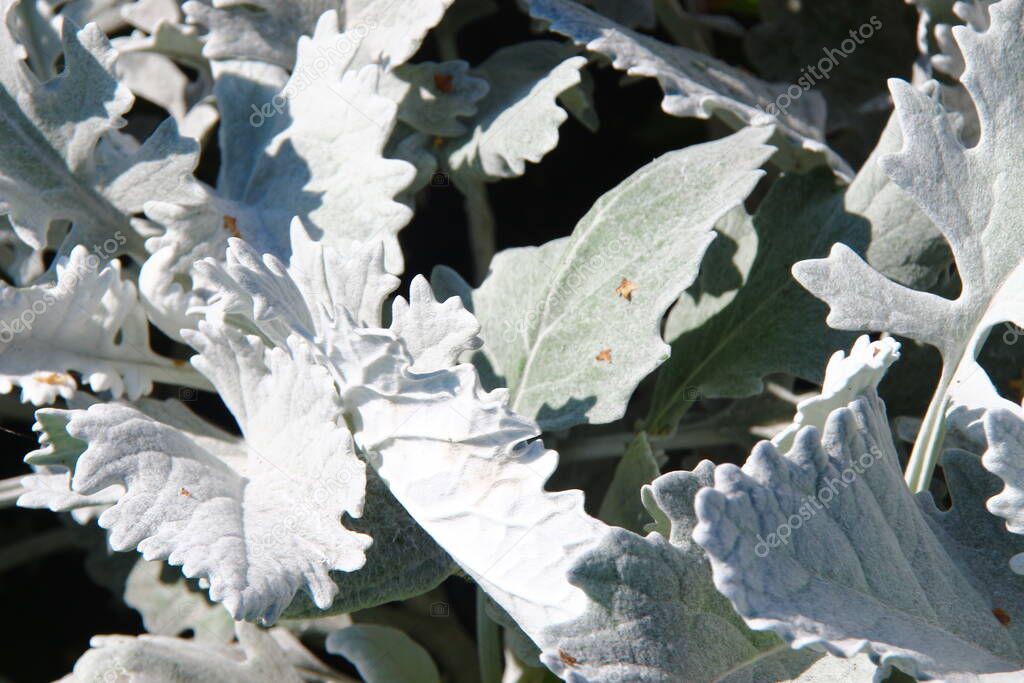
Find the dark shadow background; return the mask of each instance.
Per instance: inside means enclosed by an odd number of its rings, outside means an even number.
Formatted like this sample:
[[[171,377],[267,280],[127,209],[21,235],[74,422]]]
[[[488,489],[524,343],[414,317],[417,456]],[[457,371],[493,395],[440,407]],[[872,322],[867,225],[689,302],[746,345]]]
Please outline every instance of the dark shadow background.
[[[591,64],[596,108],[600,121],[600,131],[592,133],[570,117],[561,128],[559,146],[538,165],[529,165],[524,177],[489,185],[489,195],[497,221],[497,248],[539,244],[568,233],[598,197],[646,163],[665,152],[725,135],[730,132],[715,122],[670,117],[660,110],[661,90],[651,78],[621,85],[622,73]],[[0,641],[0,681],[32,682],[53,680],[69,672],[93,634],[142,632],[141,618],[111,593],[89,580],[83,569],[84,551],[64,541],[52,553],[6,568],[0,577],[0,605],[4,607],[3,632]],[[466,279],[473,277],[461,196],[454,187],[427,187],[420,196],[414,221],[400,233],[408,270],[402,289],[416,273],[428,274],[436,264],[452,266]],[[539,37],[512,0],[502,0],[500,13],[482,20],[459,36],[460,57],[475,65],[500,47]],[[17,545],[42,536],[60,541],[61,520],[49,511],[0,509],[0,566]],[[22,409],[22,417],[12,417],[6,409],[2,423],[9,431],[0,431],[0,478],[13,477],[28,470],[20,459],[36,446],[30,410]],[[455,577],[442,586],[455,618],[461,621],[470,635],[474,633],[474,590],[468,583]],[[716,56],[752,70],[738,39],[715,34]],[[158,109],[140,99],[130,117],[132,130],[154,128],[162,115]],[[911,64],[903,55],[893,60],[891,72],[879,78],[879,92],[884,91],[884,76],[909,77]],[[225,416],[220,402],[205,396],[190,406],[208,416]],[[856,168],[870,149],[834,140]],[[875,140],[885,119],[884,114],[868,122],[856,137]],[[914,11],[908,6],[906,25],[886,29],[906,31],[906,45],[914,45]],[[201,173],[204,178],[215,177],[215,155],[206,155]],[[438,58],[433,44],[429,39],[414,61]],[[748,12],[733,12],[734,17],[749,26],[756,18]],[[726,3],[709,2],[719,12]],[[16,404],[16,398],[7,397],[5,405]],[[331,657],[332,664],[340,665],[340,658]]]

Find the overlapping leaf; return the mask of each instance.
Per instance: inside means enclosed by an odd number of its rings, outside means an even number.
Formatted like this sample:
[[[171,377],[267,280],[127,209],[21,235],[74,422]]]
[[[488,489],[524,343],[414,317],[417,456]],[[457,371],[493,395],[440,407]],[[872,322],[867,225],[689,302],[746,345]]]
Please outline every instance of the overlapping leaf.
[[[96,404],[85,410],[51,412],[66,421],[66,434],[87,445],[74,463],[71,490],[88,496],[116,484],[126,489],[114,505],[100,515],[99,524],[109,530],[110,546],[116,550],[138,549],[148,559],[164,559],[181,567],[185,576],[208,579],[211,598],[222,602],[236,618],[274,620],[302,588],[321,609],[329,607],[338,589],[327,572],[334,570],[351,571],[362,566],[369,537],[345,529],[340,519],[343,512],[358,517],[362,510],[365,485],[364,465],[354,453],[351,437],[340,420],[338,397],[328,372],[315,362],[313,349],[296,336],[284,347],[267,348],[263,342],[211,319],[188,337],[200,353],[192,362],[209,377],[238,422],[245,439],[229,448],[209,448],[209,441],[123,404]]]
[[[808,155],[820,155],[833,167],[845,174],[850,174],[850,168],[824,142],[825,106],[820,94],[804,91],[796,100],[786,94],[786,85],[767,83],[712,57],[685,47],[673,46],[625,28],[571,0],[530,0],[530,12],[533,17],[549,23],[551,30],[569,37],[575,43],[609,58],[614,67],[631,75],[657,78],[665,94],[662,104],[663,111],[676,116],[708,118],[714,115],[730,126],[761,125],[775,121],[782,154],[778,160],[791,157],[792,167],[797,169],[815,163]]]
[[[984,509],[984,500],[993,494],[997,482],[983,470],[975,455],[950,450],[943,461],[954,507],[942,513],[925,492],[915,499],[903,480],[882,404],[872,388],[829,415],[823,429],[803,428],[785,455],[769,442],[758,445],[742,469],[724,464],[716,469],[714,487],[701,490],[695,502],[700,523],[692,536],[709,554],[717,587],[753,629],[775,631],[793,647],[816,646],[846,658],[865,651],[883,670],[892,666],[924,679],[961,680],[988,673],[1019,677],[1024,666],[1024,635],[1013,616],[1022,613],[1021,578],[1008,571],[1005,560],[1024,545]]]
[[[120,262],[105,263],[79,245],[67,256],[60,256],[55,264],[56,282],[19,288],[0,283],[0,391],[7,392],[20,385],[22,401],[40,405],[52,403],[59,396],[67,399],[75,395],[79,383],[70,373],[75,372],[95,391],[108,391],[115,399],[123,395],[133,399],[150,392],[154,381],[181,383],[193,386],[207,386],[197,373],[151,351],[145,317],[139,305],[134,284],[122,279]]]
[[[647,424],[652,434],[673,433],[680,418],[699,397],[739,397],[757,394],[763,389],[762,378],[771,373],[784,372],[814,381],[820,380],[820,368],[831,350],[847,344],[851,336],[831,330],[824,324],[825,306],[800,288],[789,273],[790,266],[805,256],[826,254],[829,247],[840,238],[861,245],[867,240],[868,222],[844,210],[844,195],[831,173],[821,171],[802,176],[788,175],[777,181],[752,218],[740,210],[719,225],[719,234],[703,264],[701,278],[680,299],[668,316],[663,337],[672,344],[672,356],[659,372]]]
[[[412,216],[408,208],[394,199],[413,180],[414,168],[406,162],[383,158],[383,150],[395,121],[396,103],[376,93],[377,66],[350,69],[353,52],[336,46],[339,39],[357,40],[338,31],[337,14],[329,12],[320,17],[313,37],[300,39],[295,70],[289,79],[279,67],[249,62],[227,62],[216,67],[216,90],[222,113],[223,160],[217,191],[208,191],[204,203],[197,205],[148,204],[147,215],[169,227],[167,233],[146,243],[154,254],[144,268],[139,281],[156,323],[167,333],[176,336],[181,328],[195,325],[187,310],[203,301],[180,282],[190,279],[192,263],[207,256],[222,258],[230,235],[242,236],[263,251],[288,259],[288,226],[293,216],[300,216],[325,239],[344,252],[360,241],[386,241],[389,270],[401,272],[402,258],[395,234]]]
[[[943,371],[908,468],[908,480],[917,491],[926,486],[938,456],[945,416],[951,397],[962,384],[961,402],[980,405],[998,404],[998,398],[975,359],[991,328],[1003,322],[1024,323],[1020,240],[1014,236],[1021,212],[1014,194],[1021,168],[1017,161],[1022,145],[1017,122],[1023,109],[1024,83],[1012,66],[1016,55],[1024,53],[1024,38],[1018,29],[1024,14],[1024,3],[1010,0],[991,7],[992,26],[982,34],[960,26],[953,30],[968,65],[961,79],[974,101],[982,128],[978,145],[965,149],[941,105],[900,80],[890,82],[904,136],[904,151],[883,159],[883,167],[896,184],[918,203],[949,243],[964,288],[955,301],[898,285],[879,274],[843,244],[836,244],[829,258],[803,262],[794,266],[794,275],[807,289],[830,304],[829,324],[835,328],[884,330],[935,346],[943,356]]]
[[[64,72],[46,83],[40,83],[20,58],[22,51],[8,28],[14,0],[5,0],[0,7],[0,86],[0,213],[7,214],[19,238],[36,249],[47,245],[47,231],[52,221],[69,219],[75,228],[66,250],[75,244],[86,244],[91,250],[120,234],[124,240],[117,250],[141,251],[141,244],[128,219],[141,211],[145,200],[186,201],[197,194],[191,177],[196,155],[196,143],[179,137],[172,121],[165,124],[140,148],[131,153],[109,150],[107,159],[97,158],[100,139],[124,125],[123,114],[132,106],[132,94],[112,75],[116,54],[95,24],[78,31],[71,22],[63,22]]]

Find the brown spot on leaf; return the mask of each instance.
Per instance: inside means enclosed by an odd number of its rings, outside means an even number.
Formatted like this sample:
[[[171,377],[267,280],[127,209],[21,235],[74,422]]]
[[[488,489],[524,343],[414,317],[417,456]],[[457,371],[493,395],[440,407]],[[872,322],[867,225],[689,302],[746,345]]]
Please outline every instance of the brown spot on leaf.
[[[615,293],[626,300],[631,302],[633,292],[639,288],[631,281],[625,278],[622,278],[621,282],[615,290]]]
[[[183,487],[181,487],[179,493],[179,495],[186,497],[191,497],[191,493],[190,492],[187,488]]]
[[[612,363],[612,352],[610,348],[607,348],[602,350],[595,356],[595,360],[602,362]]]
[[[449,74],[439,73],[433,74],[433,80],[436,87],[443,93],[448,94],[454,91],[453,80],[453,76]]]
[[[434,137],[432,142],[435,149],[441,148],[445,143],[445,138],[439,135]]]
[[[562,662],[568,666],[573,667],[578,666],[578,660],[561,649],[558,650],[559,657]]]
[[[223,227],[232,237],[241,238],[241,235],[237,227],[237,220],[235,217],[228,215],[224,215],[223,220]]]
[[[1010,623],[1011,620],[1009,616],[1006,611],[1000,608],[996,608],[991,611],[994,617],[999,621],[1002,626],[1007,627]]]
[[[188,361],[183,359],[172,359],[172,363],[174,366],[179,368],[184,367],[188,364]]]
[[[71,378],[68,374],[53,372],[45,372],[41,373],[36,373],[33,377],[36,381],[50,385],[63,385],[68,383]]]

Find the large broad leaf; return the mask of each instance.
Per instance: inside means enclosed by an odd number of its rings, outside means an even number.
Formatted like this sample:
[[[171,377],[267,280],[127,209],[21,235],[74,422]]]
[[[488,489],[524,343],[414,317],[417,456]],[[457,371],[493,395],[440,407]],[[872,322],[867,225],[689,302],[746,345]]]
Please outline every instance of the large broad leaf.
[[[239,623],[237,627],[239,646],[219,646],[203,642],[155,635],[127,636],[95,636],[90,642],[90,649],[76,662],[73,673],[62,680],[72,683],[127,680],[136,681],[216,681],[226,683],[253,683],[257,681],[274,681],[280,683],[300,683],[303,679],[290,662],[285,651],[272,635],[250,624]]]
[[[837,244],[828,258],[796,264],[794,274],[803,285],[831,306],[828,323],[835,328],[883,330],[936,346],[943,358],[943,371],[908,466],[907,478],[916,491],[926,487],[940,452],[945,416],[952,396],[959,390],[962,402],[989,405],[1001,402],[975,358],[992,328],[1002,322],[1024,323],[1022,248],[1017,232],[1021,217],[1015,190],[1024,180],[1019,159],[1023,149],[1018,126],[1024,106],[1024,78],[1014,66],[1017,54],[1024,54],[1024,36],[1019,30],[1024,12],[1024,3],[1012,0],[991,7],[992,26],[983,34],[961,26],[953,29],[968,66],[961,79],[973,99],[982,126],[977,146],[965,149],[941,105],[902,81],[890,82],[904,136],[904,151],[883,159],[883,167],[893,180],[919,204],[949,243],[964,287],[955,301],[904,287],[885,278],[842,244]]]
[[[550,41],[532,41],[500,49],[473,70],[473,74],[487,81],[491,87],[488,94],[479,101],[477,114],[467,122],[470,130],[467,134],[448,142],[443,150],[449,167],[458,173],[485,179],[507,178],[523,175],[526,161],[537,163],[558,144],[558,127],[569,117],[555,100],[563,93],[581,82],[580,72],[587,60],[560,44]]]
[[[358,319],[351,295],[341,291],[341,286],[353,282],[339,269],[324,269],[337,278],[317,277],[307,264],[343,262],[327,244],[311,243],[297,222],[291,252],[308,255],[285,266],[270,254],[261,258],[241,241],[233,241],[225,266],[211,260],[204,265],[211,288],[220,283],[214,306],[248,322],[270,340],[280,339],[292,329],[310,341],[334,376],[356,444],[395,497],[417,523],[535,639],[545,625],[581,614],[585,604],[584,594],[565,580],[568,568],[605,527],[584,513],[580,491],[546,492],[543,485],[557,465],[557,454],[532,439],[540,432],[535,423],[508,410],[506,391],[484,392],[472,365],[450,365],[460,352],[472,346],[476,325],[457,301],[435,302],[423,280],[415,280],[410,301],[396,304],[393,329],[381,328],[378,320]],[[369,285],[378,304],[387,290]]]
[[[20,385],[22,401],[40,405],[52,403],[59,396],[68,399],[74,396],[79,384],[70,372],[77,372],[94,391],[108,391],[115,399],[123,395],[133,399],[150,392],[155,381],[179,383],[195,386],[208,386],[204,379],[181,363],[157,355],[150,350],[148,328],[133,283],[122,280],[120,263],[116,260],[101,266],[102,260],[79,245],[67,256],[60,256],[55,264],[56,282],[19,288],[0,283],[0,391],[6,393]]]
[[[767,83],[712,57],[688,48],[669,45],[621,26],[571,0],[530,0],[530,12],[533,17],[550,23],[550,29],[568,37],[574,42],[609,58],[615,68],[625,71],[630,75],[656,78],[665,94],[662,104],[663,111],[676,116],[707,118],[715,115],[728,125],[738,128],[750,124],[777,123],[778,141],[781,145],[778,161],[788,160],[793,169],[814,162],[807,154],[822,155],[831,166],[851,176],[850,168],[824,143],[825,106],[819,93],[801,91],[801,95],[795,99],[786,94],[787,85]]]
[[[428,652],[403,632],[391,627],[372,625],[352,625],[329,634],[324,645],[328,652],[345,657],[355,665],[362,679],[368,683],[440,683],[441,678]]]
[[[126,489],[114,505],[100,515],[99,524],[109,530],[109,543],[116,550],[138,549],[146,559],[163,559],[181,567],[185,576],[203,578],[209,581],[211,599],[223,602],[236,619],[274,620],[302,588],[319,608],[329,608],[338,588],[327,573],[331,570],[351,571],[363,565],[370,538],[346,529],[341,522],[343,512],[357,517],[362,511],[365,482],[364,465],[355,454],[350,434],[342,423],[337,392],[327,370],[315,362],[314,350],[294,335],[285,347],[268,348],[257,337],[247,336],[214,319],[203,322],[189,340],[201,353],[192,360],[211,380],[243,430],[244,441],[213,447],[210,436],[203,438],[123,404],[96,404],[85,410],[47,412],[66,421],[67,434],[87,445],[74,463],[71,490],[88,496],[116,484]]]
[[[729,210],[742,202],[762,174],[758,169],[773,150],[764,144],[772,129],[750,128],[724,139],[668,153],[643,168],[598,200],[570,236],[536,247],[507,250],[495,258],[489,278],[466,302],[481,322],[485,361],[511,390],[513,410],[535,418],[546,429],[562,429],[582,422],[603,423],[620,418],[637,384],[669,356],[660,332],[661,320],[666,310],[696,278],[702,257],[714,237],[713,225]]]
[[[702,266],[702,274],[695,287],[686,292],[671,311],[663,335],[672,345],[672,356],[659,372],[647,426],[652,434],[673,433],[680,418],[698,397],[743,397],[762,392],[762,377],[772,373],[784,372],[818,382],[823,362],[835,348],[847,345],[852,335],[832,331],[824,323],[826,307],[802,289],[789,273],[791,265],[803,258],[825,255],[832,244],[841,239],[858,245],[867,241],[868,225],[864,220],[843,210],[843,193],[831,173],[822,171],[804,176],[785,176],[776,182],[752,219],[738,210],[719,226],[719,234]]]
[[[884,670],[894,666],[921,679],[967,680],[984,673],[1005,673],[1007,682],[1024,675],[1024,632],[1017,617],[1024,609],[1024,579],[1007,570],[1006,558],[1024,548],[1024,539],[1009,533],[983,506],[999,482],[983,470],[975,454],[949,450],[943,462],[954,506],[941,512],[926,492],[913,496],[903,480],[882,404],[872,388],[850,403],[831,412],[822,430],[810,427],[801,430],[785,455],[770,443],[758,444],[742,469],[730,464],[717,467],[714,486],[698,493],[695,508],[700,521],[692,536],[710,555],[716,585],[753,629],[775,631],[795,648],[814,646],[847,658],[863,651]]]
[[[102,137],[125,124],[121,116],[132,106],[133,96],[112,74],[116,54],[95,24],[78,31],[71,22],[63,22],[64,72],[46,83],[40,83],[20,58],[22,51],[8,28],[14,0],[4,0],[0,8],[0,213],[7,214],[19,238],[34,248],[46,247],[49,224],[56,220],[70,220],[75,228],[68,246],[80,244],[99,250],[107,239],[123,240],[106,259],[124,251],[142,252],[141,243],[129,221],[131,214],[140,213],[146,200],[185,201],[197,195],[191,175],[197,153],[196,142],[179,137],[173,122],[164,123],[144,145],[132,153],[108,148],[104,156],[96,148]]]
[[[380,61],[391,67],[405,63],[417,52],[428,31],[439,23],[454,0],[391,0],[387,2],[379,2],[375,0],[346,0],[346,31],[355,30],[365,34],[355,59],[355,64],[360,66],[373,62]]]

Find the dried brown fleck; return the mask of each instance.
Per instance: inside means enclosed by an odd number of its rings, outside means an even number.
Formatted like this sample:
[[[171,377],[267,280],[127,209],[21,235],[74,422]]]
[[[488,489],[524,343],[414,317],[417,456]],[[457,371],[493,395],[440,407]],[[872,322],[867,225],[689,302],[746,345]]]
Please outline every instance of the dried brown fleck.
[[[568,666],[573,667],[577,666],[578,660],[561,649],[559,649],[559,656],[562,662]]]
[[[435,149],[439,149],[441,147],[445,144],[445,138],[438,135],[433,138],[433,145]]]
[[[183,359],[172,359],[172,363],[174,366],[179,368],[184,367],[188,364],[188,361]]]
[[[52,385],[61,385],[67,383],[69,376],[63,373],[49,372],[35,374],[36,375],[32,378],[42,383]]]
[[[622,278],[621,282],[615,290],[615,293],[626,300],[631,302],[633,292],[639,288],[631,281],[625,278]]]
[[[183,487],[181,487],[179,493],[179,495],[186,497],[191,497],[191,493],[190,492],[187,488]]]
[[[241,238],[241,235],[237,227],[237,220],[235,217],[228,215],[224,215],[223,220],[223,227],[232,237]]]
[[[991,611],[994,617],[999,621],[1002,626],[1007,627],[1010,623],[1011,620],[1009,616],[1006,611],[1000,608],[996,608]]]
[[[612,352],[610,348],[607,348],[602,350],[595,356],[595,360],[602,362],[612,363]]]
[[[449,74],[439,73],[435,73],[433,76],[433,80],[436,87],[443,93],[448,94],[454,91],[453,80],[453,76]]]

